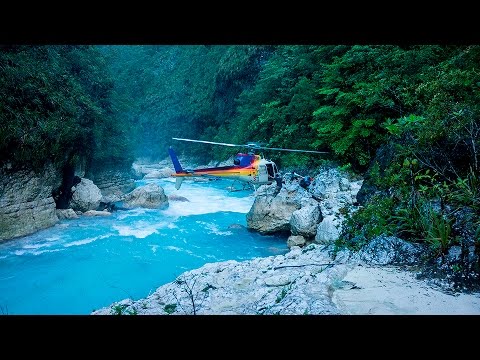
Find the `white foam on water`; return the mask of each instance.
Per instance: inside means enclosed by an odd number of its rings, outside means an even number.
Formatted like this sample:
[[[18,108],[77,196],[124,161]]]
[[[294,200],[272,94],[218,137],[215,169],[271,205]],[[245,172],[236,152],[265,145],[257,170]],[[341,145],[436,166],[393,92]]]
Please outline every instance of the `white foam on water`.
[[[225,236],[232,235],[234,234],[230,231],[221,231],[216,224],[202,221],[196,221],[196,223],[203,227],[207,229],[209,234],[221,235]]]
[[[44,240],[50,241],[54,241],[62,239],[61,238],[60,236],[56,235],[57,236],[48,237]]]
[[[36,244],[27,244],[23,246],[23,249],[38,249],[44,247],[49,247],[53,245],[54,244],[44,243],[40,243]]]
[[[182,249],[175,246],[165,246],[164,249],[173,251],[177,251],[178,252],[183,251]]]
[[[84,245],[95,241],[99,239],[103,239],[111,236],[113,234],[104,234],[106,235],[95,236],[97,237],[88,238],[67,243],[63,245],[64,247],[77,246]]]
[[[39,255],[45,253],[50,253],[55,252],[62,251],[62,249],[53,249],[49,250],[45,250],[35,251],[30,254],[36,255]]]
[[[156,253],[157,249],[158,249],[159,245],[150,245],[151,249],[153,253]]]
[[[120,236],[133,236],[137,238],[145,238],[150,235],[159,233],[159,229],[166,228],[170,225],[166,222],[155,223],[157,224],[151,224],[146,221],[138,221],[128,225],[114,225],[112,228],[118,231]]]
[[[117,219],[121,220],[126,218],[129,217],[134,217],[141,216],[148,212],[148,211],[152,211],[152,209],[138,208],[133,208],[135,209],[127,210],[123,210],[117,215]]]
[[[176,191],[173,181],[162,179],[156,182],[163,188],[166,195],[173,194],[187,198],[190,202],[182,202],[170,201],[167,209],[162,211],[165,215],[174,217],[205,214],[226,211],[242,213],[247,213],[250,209],[254,201],[254,197],[250,196],[247,191],[244,197],[236,197],[229,194],[228,190],[221,188],[216,188],[185,180],[180,189]]]

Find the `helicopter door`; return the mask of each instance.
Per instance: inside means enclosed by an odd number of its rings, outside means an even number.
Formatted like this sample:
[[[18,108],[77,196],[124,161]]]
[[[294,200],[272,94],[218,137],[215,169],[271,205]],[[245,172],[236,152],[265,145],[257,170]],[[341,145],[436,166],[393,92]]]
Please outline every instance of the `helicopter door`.
[[[265,183],[269,181],[268,179],[268,175],[266,166],[265,164],[261,164],[258,168],[258,179],[259,183]]]
[[[273,163],[267,163],[266,166],[268,175],[268,179],[273,179],[275,175],[274,171],[274,167]]]

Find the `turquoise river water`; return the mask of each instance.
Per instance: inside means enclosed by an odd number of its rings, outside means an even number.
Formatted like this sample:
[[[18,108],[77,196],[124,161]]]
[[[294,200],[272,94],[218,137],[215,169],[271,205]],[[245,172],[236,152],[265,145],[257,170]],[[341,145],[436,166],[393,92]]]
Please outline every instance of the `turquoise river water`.
[[[153,181],[164,188],[166,195],[173,194],[186,197],[190,202],[171,201],[166,210],[138,209],[114,212],[110,217],[82,217],[72,220],[62,220],[53,227],[42,230],[34,234],[0,244],[0,314],[22,314],[31,315],[54,314],[65,315],[86,314],[117,301],[127,298],[139,299],[147,296],[158,287],[173,280],[183,272],[202,266],[206,263],[230,260],[243,260],[287,253],[285,238],[262,236],[246,229],[246,215],[254,201],[251,191],[230,192],[226,188],[232,184],[229,180],[202,182],[184,181],[180,190],[174,189],[174,179],[137,180],[137,187]]]

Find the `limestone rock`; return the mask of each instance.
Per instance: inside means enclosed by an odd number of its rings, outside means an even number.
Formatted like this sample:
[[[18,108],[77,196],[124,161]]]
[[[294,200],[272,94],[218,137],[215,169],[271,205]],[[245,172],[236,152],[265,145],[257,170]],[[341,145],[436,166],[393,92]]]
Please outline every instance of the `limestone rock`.
[[[93,210],[97,209],[100,203],[102,196],[100,189],[90,179],[82,178],[79,184],[72,188],[73,194],[70,204],[72,209],[76,211],[80,211],[84,212],[89,210]]]
[[[58,218],[55,211],[56,205],[52,195],[52,190],[60,186],[61,182],[61,173],[52,165],[47,165],[40,171],[36,172],[24,170],[13,172],[8,167],[0,168],[0,241],[27,235],[51,226],[58,222]]]
[[[316,231],[315,242],[322,244],[329,244],[333,242],[338,239],[339,235],[339,230],[337,227],[339,224],[339,222],[334,215],[325,216],[318,226]]]
[[[84,216],[110,216],[111,214],[111,213],[107,211],[102,211],[90,210],[83,213]]]
[[[322,219],[322,214],[319,206],[316,201],[312,201],[312,202],[298,210],[294,211],[291,216],[290,221],[291,231],[293,235],[301,235],[306,238],[311,238],[315,237],[318,225]]]
[[[423,254],[428,253],[426,246],[421,244],[411,243],[398,238],[397,237],[381,235],[372,240],[363,248],[361,250],[359,254],[360,259],[367,263],[377,265],[415,265]]]
[[[106,203],[110,203],[120,201],[123,195],[135,189],[134,174],[126,171],[104,169],[106,170],[101,170],[95,173],[92,179],[97,186],[100,190],[102,195],[102,202]]]
[[[156,184],[151,183],[137,188],[131,192],[125,195],[123,199],[123,208],[132,208],[139,207],[155,209],[162,209],[167,208],[169,204],[168,199],[164,192],[163,188]]]
[[[75,219],[79,217],[75,212],[73,209],[69,208],[70,209],[56,209],[56,212],[57,216],[60,220],[65,219]]]
[[[174,170],[168,167],[158,170],[154,170],[148,173],[144,176],[144,179],[153,179],[166,178],[171,176],[174,172]]]
[[[290,248],[297,246],[298,247],[304,246],[306,243],[306,241],[304,237],[300,235],[292,235],[288,237],[287,242],[287,246]]]
[[[173,194],[169,195],[168,196],[168,200],[171,201],[186,202],[188,202],[191,201],[186,198],[185,197]]]
[[[290,284],[291,282],[288,276],[286,275],[276,275],[267,278],[264,280],[266,285],[269,286],[282,286]]]

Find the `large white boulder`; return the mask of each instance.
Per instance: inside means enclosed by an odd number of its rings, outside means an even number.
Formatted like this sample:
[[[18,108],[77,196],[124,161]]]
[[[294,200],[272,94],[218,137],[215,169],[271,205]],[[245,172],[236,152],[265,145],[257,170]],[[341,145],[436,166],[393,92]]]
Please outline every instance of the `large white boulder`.
[[[317,201],[312,200],[308,204],[300,209],[293,212],[291,216],[290,221],[291,233],[294,235],[301,235],[306,238],[311,238],[315,237],[317,229],[318,224],[322,221],[323,217]]]
[[[131,192],[125,195],[123,199],[123,208],[134,208],[139,207],[155,209],[163,209],[169,207],[168,197],[166,196],[163,188],[156,184],[151,183],[144,186],[139,187],[135,189]]]
[[[322,244],[330,244],[337,240],[340,232],[339,228],[341,221],[332,215],[329,215],[324,217],[322,221],[318,225],[316,231],[315,242]]]
[[[100,204],[102,197],[100,189],[94,184],[92,180],[86,178],[82,178],[80,183],[73,187],[72,188],[73,195],[71,200],[70,205],[73,210],[78,211],[85,212],[89,210],[96,210]]]

